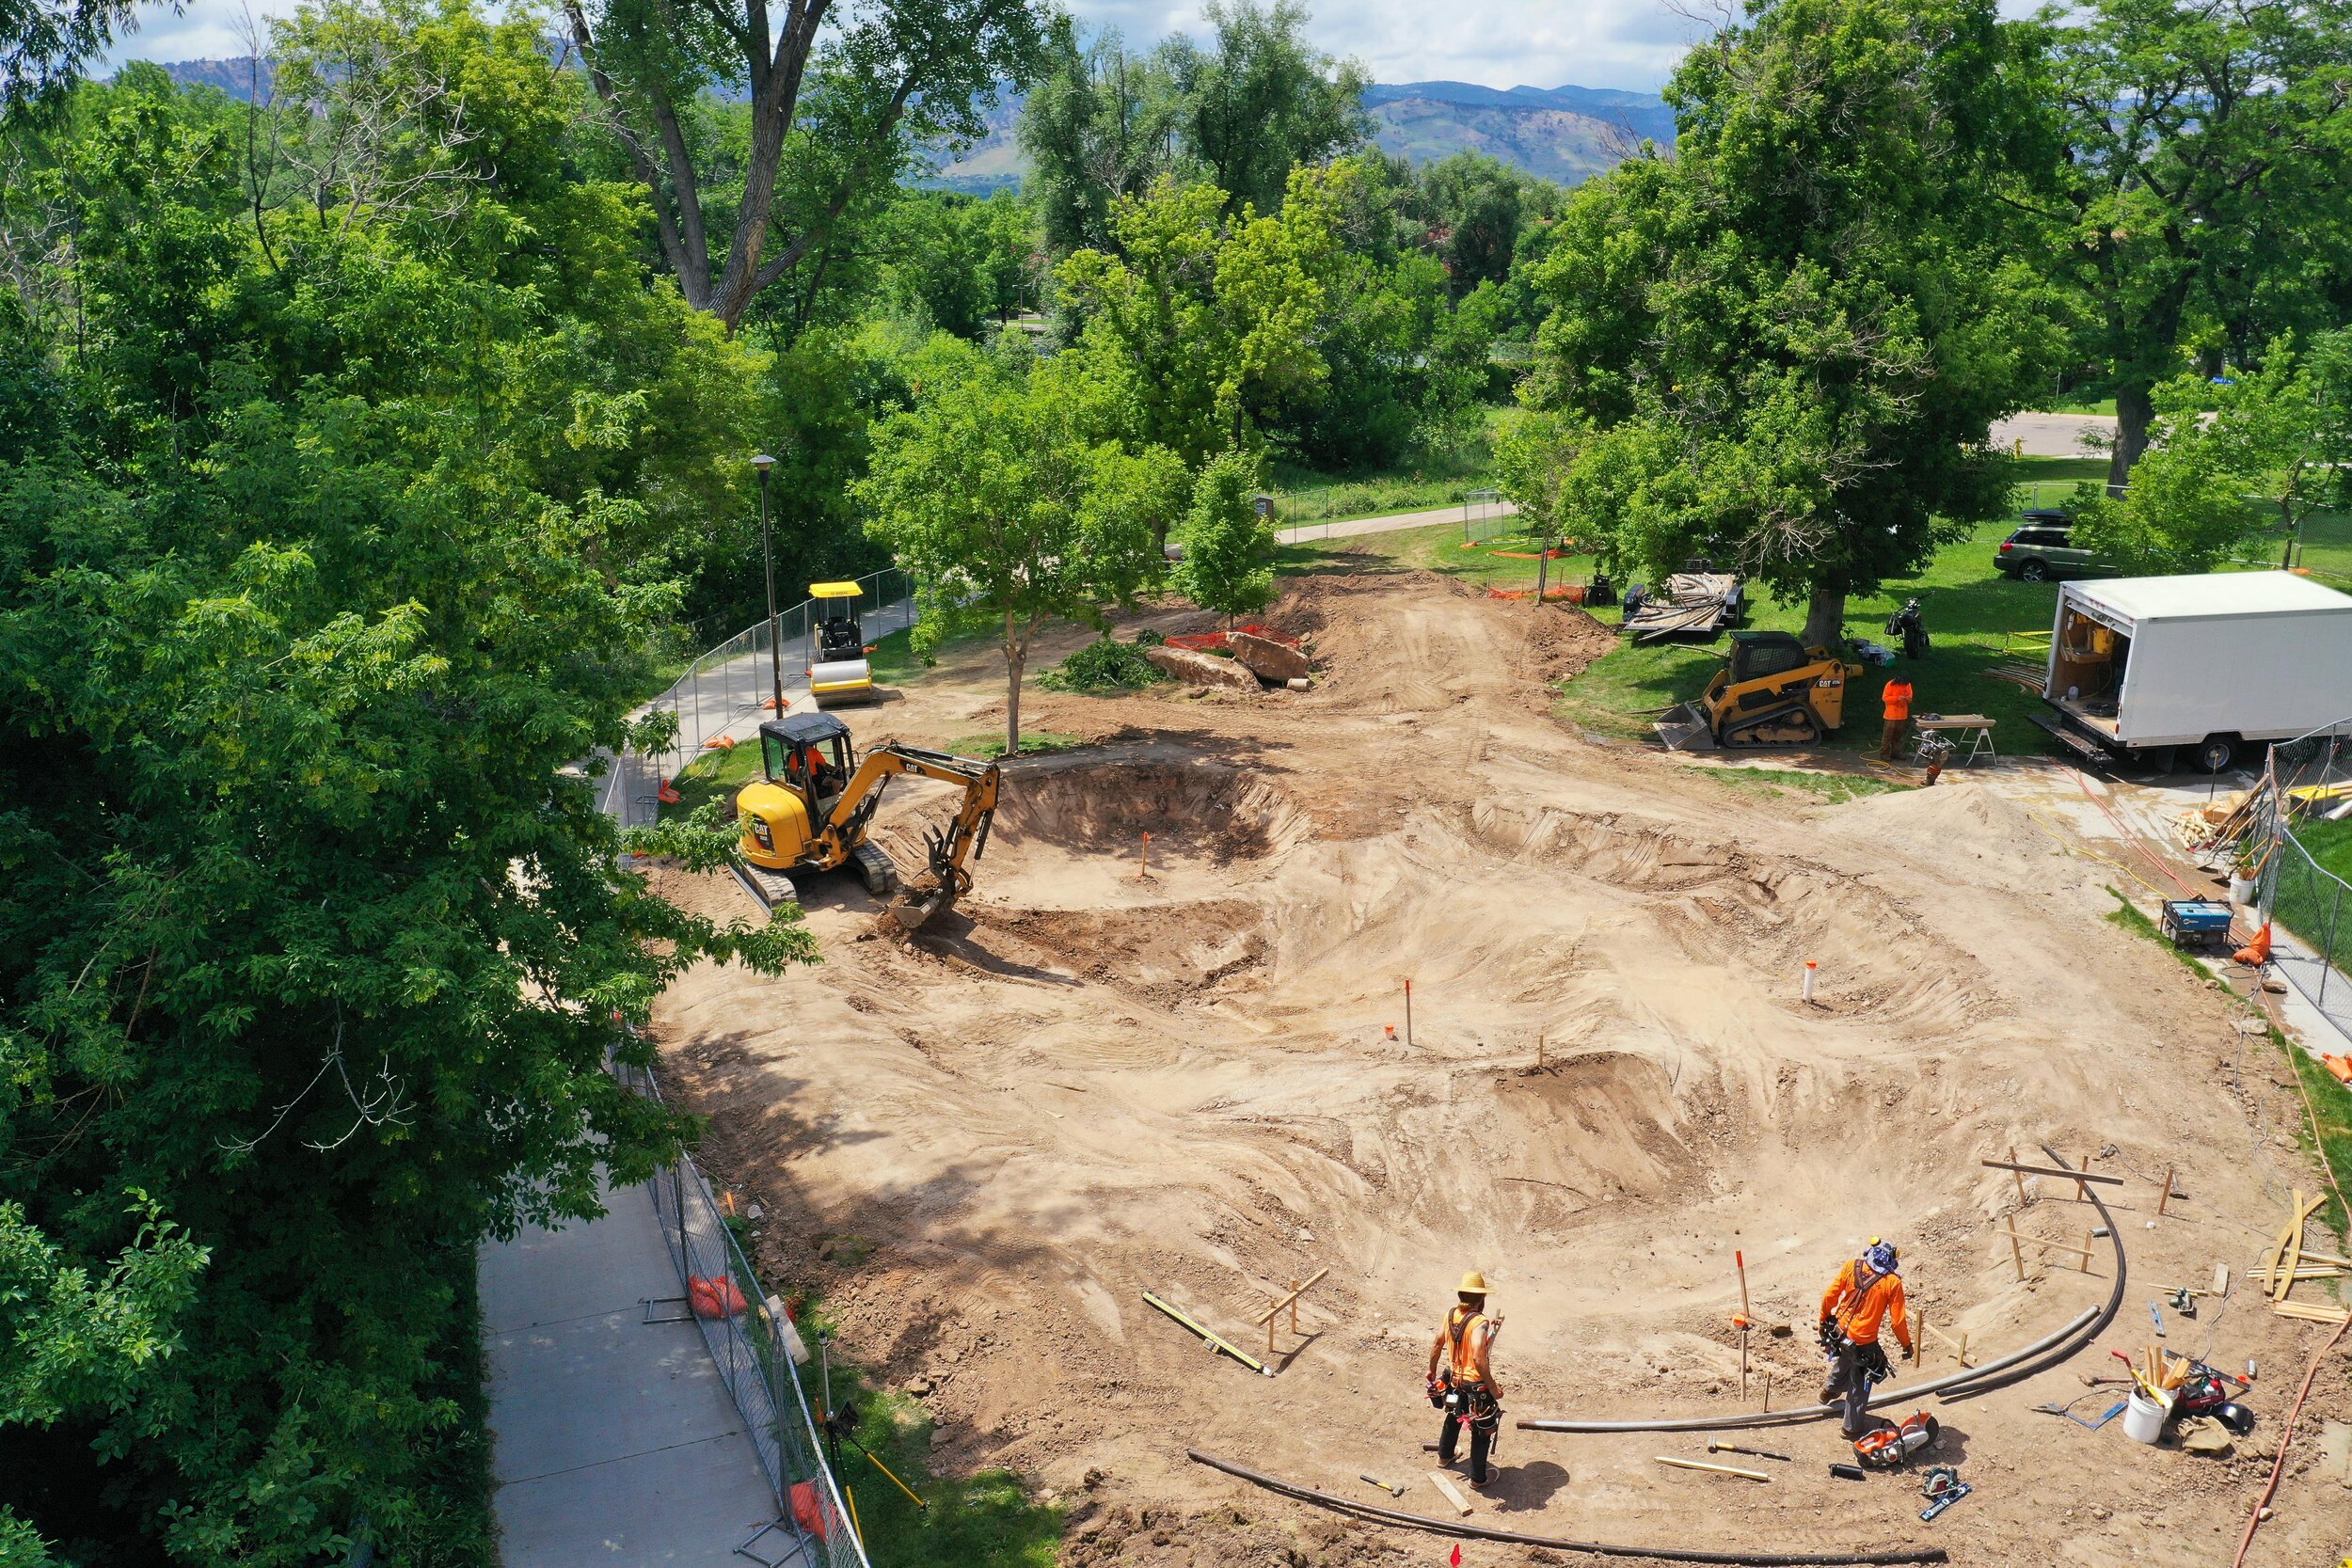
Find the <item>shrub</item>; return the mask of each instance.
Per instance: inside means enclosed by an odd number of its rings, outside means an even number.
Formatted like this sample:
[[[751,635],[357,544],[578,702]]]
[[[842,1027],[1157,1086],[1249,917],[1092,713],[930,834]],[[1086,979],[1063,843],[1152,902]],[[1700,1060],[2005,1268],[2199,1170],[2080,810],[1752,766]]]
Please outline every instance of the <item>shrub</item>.
[[[1137,689],[1166,679],[1166,674],[1151,663],[1136,644],[1120,642],[1105,636],[1075,651],[1059,665],[1040,676],[1040,684],[1050,689],[1068,692]]]

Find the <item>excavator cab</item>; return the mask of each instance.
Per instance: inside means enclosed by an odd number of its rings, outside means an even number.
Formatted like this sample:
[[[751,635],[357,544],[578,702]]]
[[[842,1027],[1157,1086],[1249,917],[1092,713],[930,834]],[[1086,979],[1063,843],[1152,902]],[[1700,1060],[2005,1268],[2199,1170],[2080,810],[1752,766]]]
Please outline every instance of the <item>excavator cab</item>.
[[[788,715],[760,725],[762,779],[738,793],[737,813],[745,827],[739,851],[753,864],[779,872],[801,863],[810,851],[819,823],[850,777],[855,758],[847,725],[828,713]]]

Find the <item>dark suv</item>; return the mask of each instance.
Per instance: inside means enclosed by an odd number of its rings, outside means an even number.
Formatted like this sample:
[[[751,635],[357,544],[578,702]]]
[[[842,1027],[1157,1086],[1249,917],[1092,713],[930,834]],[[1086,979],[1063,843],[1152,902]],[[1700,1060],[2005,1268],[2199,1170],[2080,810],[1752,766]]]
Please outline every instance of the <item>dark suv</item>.
[[[2012,578],[2037,582],[2066,577],[2116,575],[2118,568],[2088,549],[2077,547],[2071,543],[2071,519],[2066,512],[2056,509],[2038,509],[2023,512],[2021,525],[1997,547],[1995,565],[2000,572]]]

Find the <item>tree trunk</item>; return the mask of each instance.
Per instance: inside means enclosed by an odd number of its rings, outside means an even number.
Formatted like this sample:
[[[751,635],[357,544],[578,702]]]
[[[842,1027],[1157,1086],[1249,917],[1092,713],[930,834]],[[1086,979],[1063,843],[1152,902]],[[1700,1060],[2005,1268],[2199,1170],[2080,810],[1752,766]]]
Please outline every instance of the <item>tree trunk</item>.
[[[1816,587],[1809,595],[1806,619],[1801,639],[1808,649],[1816,648],[1841,649],[1847,593],[1841,588]]]
[[[1004,648],[1009,678],[1007,728],[1004,753],[1007,758],[1015,755],[1019,751],[1022,684],[1025,664],[1027,636],[1015,632],[1016,619],[1012,611],[1007,611]]]
[[[2151,384],[2136,380],[2119,386],[2116,394],[2118,426],[2106,484],[2110,496],[2120,496],[2128,485],[2130,472],[2147,448],[2149,427],[2153,416]]]

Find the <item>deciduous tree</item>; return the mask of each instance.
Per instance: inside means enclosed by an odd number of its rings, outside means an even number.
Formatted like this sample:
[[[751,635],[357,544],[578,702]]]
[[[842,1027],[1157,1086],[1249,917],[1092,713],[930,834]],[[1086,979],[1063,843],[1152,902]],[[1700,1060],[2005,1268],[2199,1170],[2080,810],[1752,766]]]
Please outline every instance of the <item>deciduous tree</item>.
[[[1807,641],[1835,644],[1847,595],[1919,563],[1946,531],[2002,513],[2009,468],[1983,442],[1990,420],[2015,406],[2052,357],[2053,337],[2037,277],[2015,254],[2002,199],[2045,160],[2031,41],[1997,22],[1991,0],[1772,0],[1687,55],[1668,89],[1682,128],[1674,159],[1642,156],[1578,191],[1538,278],[1554,304],[1524,396],[1597,430],[1578,464],[1618,505],[1581,520],[1653,571],[1702,553],[1736,563],[1777,595],[1807,602]]]
[[[1097,436],[1073,414],[1089,402],[1082,363],[1063,359],[1031,369],[973,354],[960,371],[927,388],[914,407],[877,427],[869,475],[854,488],[871,531],[917,582],[922,612],[915,641],[926,649],[958,628],[987,626],[997,638],[1008,676],[1006,753],[1019,752],[1022,686],[1032,639],[1049,618],[1102,626],[1106,607],[1128,600],[1160,571],[1159,540],[1182,513],[1188,488],[1181,459],[1166,448],[1148,444],[1134,452]]]

